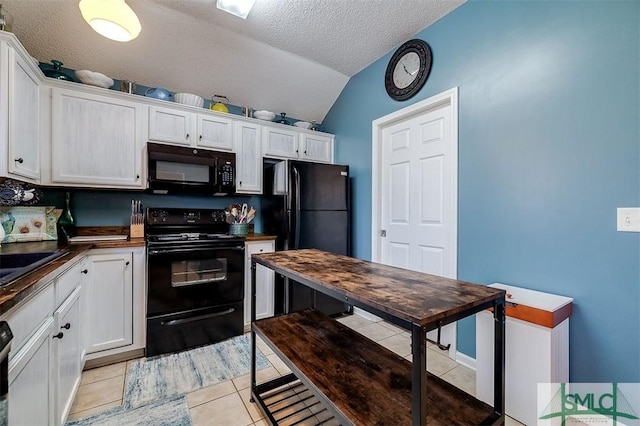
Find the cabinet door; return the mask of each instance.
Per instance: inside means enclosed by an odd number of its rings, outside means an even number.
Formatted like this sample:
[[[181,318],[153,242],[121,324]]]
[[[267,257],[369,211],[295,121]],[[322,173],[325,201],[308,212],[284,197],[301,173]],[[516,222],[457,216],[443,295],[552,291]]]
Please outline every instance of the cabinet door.
[[[8,171],[13,174],[38,181],[40,177],[39,142],[39,82],[31,73],[25,60],[14,52],[14,48],[9,48],[9,103],[8,140],[9,144],[8,157]]]
[[[149,139],[152,140],[183,145],[190,145],[195,138],[194,131],[194,114],[176,109],[151,106],[149,109]]]
[[[82,367],[82,338],[80,314],[80,290],[79,286],[54,313],[54,366],[53,370],[56,387],[55,398],[55,414],[56,424],[63,425],[72,405],[77,388],[80,382]]]
[[[233,121],[228,118],[202,114],[198,114],[197,118],[198,138],[196,142],[197,146],[205,148],[211,148],[219,150],[233,150]]]
[[[300,138],[301,146],[300,151],[300,158],[304,160],[324,162],[331,163],[333,160],[333,137],[305,133],[301,133]]]
[[[261,265],[256,265],[256,319],[260,319],[273,316],[274,312],[274,282],[275,278],[274,271]],[[275,241],[261,241],[259,242],[246,242],[246,259],[247,265],[245,275],[245,326],[251,323],[251,304],[253,299],[251,293],[251,254],[273,252],[275,249]]]
[[[256,124],[241,122],[236,122],[236,150],[237,168],[236,193],[245,193],[262,194],[262,163],[260,133],[260,126]]]
[[[133,188],[143,189],[142,170],[142,104],[113,98],[63,89],[52,88],[52,184],[86,187]]]
[[[52,423],[53,413],[53,400],[52,389],[50,389],[51,379],[50,354],[52,342],[53,319],[49,317],[23,347],[13,358],[9,366],[9,425],[47,425]]]
[[[264,126],[263,129],[263,152],[265,156],[285,158],[298,158],[298,132],[290,130]]]
[[[105,350],[131,345],[133,324],[132,308],[132,252],[104,254],[90,255],[86,291],[85,340],[88,354]]]

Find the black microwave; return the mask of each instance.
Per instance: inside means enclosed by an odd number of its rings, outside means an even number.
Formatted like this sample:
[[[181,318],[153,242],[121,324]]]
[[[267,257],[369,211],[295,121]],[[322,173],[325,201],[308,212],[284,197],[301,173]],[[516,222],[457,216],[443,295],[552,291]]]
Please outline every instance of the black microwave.
[[[179,194],[188,193],[221,196],[235,193],[235,154],[231,153],[190,147],[175,146],[152,143],[147,143],[148,175],[148,192],[159,194]]]

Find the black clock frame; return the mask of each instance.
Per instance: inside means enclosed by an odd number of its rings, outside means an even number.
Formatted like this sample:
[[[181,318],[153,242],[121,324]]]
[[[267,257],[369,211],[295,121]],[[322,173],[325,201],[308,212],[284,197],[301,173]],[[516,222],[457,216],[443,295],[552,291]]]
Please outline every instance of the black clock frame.
[[[417,94],[425,83],[431,70],[432,58],[431,50],[429,46],[425,41],[418,39],[413,39],[406,42],[397,49],[389,61],[385,74],[385,88],[389,96],[393,99],[399,101],[407,100]],[[404,88],[398,88],[393,81],[393,74],[397,64],[401,58],[410,52],[414,52],[419,56],[420,66],[417,76],[411,84]]]

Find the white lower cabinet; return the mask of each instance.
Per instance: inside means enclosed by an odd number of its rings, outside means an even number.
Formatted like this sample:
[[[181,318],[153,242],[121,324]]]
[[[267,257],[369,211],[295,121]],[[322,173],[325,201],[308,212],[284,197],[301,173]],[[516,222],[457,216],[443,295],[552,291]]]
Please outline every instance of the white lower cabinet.
[[[87,264],[88,274],[83,311],[84,315],[84,340],[87,353],[86,360],[91,360],[143,348],[145,340],[144,330],[145,308],[145,247],[140,247],[127,248],[97,249],[90,251]]]
[[[260,319],[273,316],[274,312],[274,286],[275,276],[273,270],[266,268],[261,265],[257,265],[256,270],[256,319]],[[251,254],[275,252],[275,240],[269,241],[249,241],[245,243],[246,263],[245,275],[244,322],[245,326],[250,325],[251,319]]]
[[[56,361],[53,368],[54,381],[56,385],[55,400],[55,419],[57,425],[63,425],[70,410],[80,381],[83,364],[82,356],[83,348],[81,313],[81,305],[80,300],[81,288],[77,287],[62,305],[54,312],[54,333],[53,337],[55,357]]]
[[[87,354],[89,354],[132,344],[132,296],[133,284],[132,267],[132,252],[112,253],[90,255],[89,262],[89,278],[86,292],[88,308],[86,318],[87,329],[86,338]]]
[[[54,323],[52,316],[45,321],[12,359],[9,366],[9,425],[16,426],[46,425],[53,424],[53,396],[51,368],[52,362],[51,352],[52,346],[52,334]]]

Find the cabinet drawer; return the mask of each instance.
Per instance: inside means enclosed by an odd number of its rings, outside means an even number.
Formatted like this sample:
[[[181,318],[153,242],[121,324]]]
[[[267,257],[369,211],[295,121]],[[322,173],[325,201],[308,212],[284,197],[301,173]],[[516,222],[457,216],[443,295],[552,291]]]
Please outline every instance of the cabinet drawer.
[[[58,277],[55,286],[56,297],[55,298],[55,307],[59,307],[64,301],[73,291],[78,285],[79,287],[82,277],[82,272],[86,266],[83,259],[69,269],[63,274]]]
[[[35,331],[38,326],[42,324],[44,320],[52,315],[54,306],[54,285],[48,285],[45,289],[7,318],[7,320],[14,336],[11,347],[10,358],[22,347],[25,342]]]
[[[274,251],[274,241],[268,241],[266,242],[251,242],[247,243],[247,254],[249,262],[250,262],[252,254],[265,253]]]

